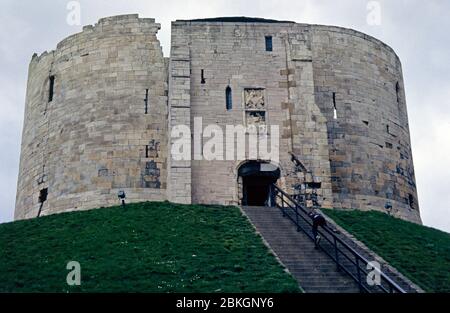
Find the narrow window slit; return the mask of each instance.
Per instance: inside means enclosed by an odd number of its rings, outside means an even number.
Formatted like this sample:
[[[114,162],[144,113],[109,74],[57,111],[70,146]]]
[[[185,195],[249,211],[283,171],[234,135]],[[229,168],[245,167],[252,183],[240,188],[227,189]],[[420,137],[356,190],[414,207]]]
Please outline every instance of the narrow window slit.
[[[146,95],[144,100],[145,106],[145,114],[148,114],[148,107],[149,93],[149,89],[146,89]]]
[[[230,86],[227,86],[226,91],[226,108],[227,110],[231,110],[232,108],[232,90]]]
[[[205,84],[206,82],[204,75],[204,69],[201,69],[201,84]]]
[[[333,92],[333,117],[336,121],[337,117],[337,113],[336,98],[336,94],[337,93]]]
[[[412,194],[408,194],[408,202],[411,209],[414,209],[414,198]]]
[[[48,102],[52,102],[53,100],[54,92],[55,76],[53,76],[53,75],[49,77],[49,93]]]
[[[397,104],[400,104],[400,85],[398,81],[397,80],[395,88],[396,90],[396,94]]]
[[[147,158],[149,158],[149,145],[146,145],[145,156]]]

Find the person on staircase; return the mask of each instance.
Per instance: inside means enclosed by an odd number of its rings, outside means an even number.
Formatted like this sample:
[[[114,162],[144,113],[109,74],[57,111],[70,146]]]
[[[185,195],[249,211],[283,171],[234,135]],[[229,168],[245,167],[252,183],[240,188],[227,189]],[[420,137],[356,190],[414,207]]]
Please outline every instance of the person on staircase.
[[[313,224],[312,225],[312,231],[315,244],[316,249],[320,243],[321,237],[318,232],[318,229],[320,225],[322,227],[326,225],[326,221],[325,218],[314,209],[312,209],[312,210],[308,215],[312,220]]]

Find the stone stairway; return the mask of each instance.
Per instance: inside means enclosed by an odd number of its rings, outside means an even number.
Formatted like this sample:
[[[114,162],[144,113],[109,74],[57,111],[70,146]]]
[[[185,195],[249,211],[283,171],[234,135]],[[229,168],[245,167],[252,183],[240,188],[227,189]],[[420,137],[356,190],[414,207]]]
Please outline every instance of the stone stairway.
[[[280,260],[289,270],[306,293],[354,293],[359,292],[358,286],[350,277],[338,270],[336,264],[321,250],[315,249],[313,241],[303,232],[297,232],[296,228],[291,221],[283,217],[279,209],[275,207],[252,207],[248,206],[242,208],[244,212],[252,223]]]

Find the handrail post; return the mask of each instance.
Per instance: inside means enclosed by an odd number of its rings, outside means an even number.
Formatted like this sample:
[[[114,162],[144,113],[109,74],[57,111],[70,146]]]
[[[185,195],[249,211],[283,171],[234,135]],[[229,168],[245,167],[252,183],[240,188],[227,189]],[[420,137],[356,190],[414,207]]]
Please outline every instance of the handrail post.
[[[360,291],[361,292],[363,291],[362,286],[361,277],[361,273],[359,265],[359,258],[355,255],[357,271],[357,275],[358,283]]]
[[[335,236],[333,236],[334,242],[335,254],[335,258],[337,266],[337,270],[340,271],[339,256],[338,252],[337,241]]]
[[[347,274],[358,284],[360,292],[373,292],[372,288],[367,287],[364,276],[366,273],[364,269],[360,267],[361,263],[364,265],[370,262],[361,255],[347,243],[334,234],[330,228],[326,227],[322,227],[324,232],[332,236],[333,237],[333,241],[325,236],[330,244],[334,245],[335,261],[337,265],[337,270]],[[300,226],[300,219],[308,225],[310,222],[307,216],[306,217],[307,212],[304,206],[295,199],[274,184],[271,187],[271,192],[273,192],[273,202],[275,206],[281,209],[283,217],[289,217],[292,223],[297,224],[297,231],[304,231],[309,237],[309,233],[307,229]],[[383,278],[387,281],[389,287],[380,286],[382,291],[388,293],[403,293],[407,292],[389,277],[381,273]],[[287,215],[286,209],[291,210],[296,214],[295,221],[291,216],[290,210]],[[329,252],[324,250],[328,257],[333,258],[331,249]],[[353,273],[352,266],[356,264],[356,277]],[[356,262],[352,261],[352,254],[354,257]],[[343,258],[342,264],[339,260]],[[298,214],[300,210],[302,214]],[[338,256],[340,252],[342,256]],[[347,264],[349,260],[351,264]]]
[[[268,204],[269,207],[272,207],[272,197],[273,193],[272,186],[270,183],[269,187],[269,191]]]
[[[296,219],[297,232],[300,232],[301,228],[300,230],[299,221],[298,205],[297,203],[294,203],[295,207]]]

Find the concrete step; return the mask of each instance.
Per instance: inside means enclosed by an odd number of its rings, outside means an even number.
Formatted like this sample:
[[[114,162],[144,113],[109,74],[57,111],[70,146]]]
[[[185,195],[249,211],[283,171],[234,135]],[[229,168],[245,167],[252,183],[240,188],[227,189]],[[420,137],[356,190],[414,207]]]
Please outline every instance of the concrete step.
[[[314,293],[358,293],[359,289],[356,283],[347,275],[341,271],[338,271],[336,264],[321,250],[315,249],[313,241],[302,231],[298,232],[292,222],[287,218],[283,217],[279,209],[270,207],[242,207],[243,211],[277,256],[296,279],[305,292]],[[304,228],[309,227],[305,222]]]

